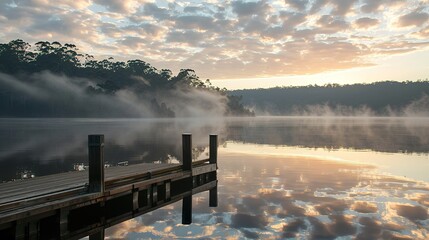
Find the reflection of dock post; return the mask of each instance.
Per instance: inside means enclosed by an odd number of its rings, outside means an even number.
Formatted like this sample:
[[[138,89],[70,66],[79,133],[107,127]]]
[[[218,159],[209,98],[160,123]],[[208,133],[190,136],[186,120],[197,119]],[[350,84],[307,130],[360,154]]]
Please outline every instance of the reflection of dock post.
[[[103,227],[101,230],[97,232],[90,235],[89,236],[89,240],[104,240],[105,238],[105,232]]]
[[[104,185],[104,135],[88,135],[88,149],[89,171],[89,186],[88,190],[92,193],[96,193],[98,192],[103,193],[105,188]]]
[[[216,169],[217,167],[217,156],[218,144],[218,140],[217,135],[216,135],[211,134],[209,138],[209,160],[210,164],[216,164]],[[218,194],[217,183],[215,188],[209,190],[209,207],[217,207],[218,205]],[[214,172],[214,179],[217,179],[217,174],[218,173]]]
[[[191,171],[191,175],[190,180],[188,184],[190,184],[190,186],[185,186],[186,189],[191,189],[192,187],[192,135],[187,133],[183,134],[182,135],[182,170],[187,171]],[[192,222],[192,195],[188,195],[190,196],[185,196],[182,201],[182,224],[191,224]]]

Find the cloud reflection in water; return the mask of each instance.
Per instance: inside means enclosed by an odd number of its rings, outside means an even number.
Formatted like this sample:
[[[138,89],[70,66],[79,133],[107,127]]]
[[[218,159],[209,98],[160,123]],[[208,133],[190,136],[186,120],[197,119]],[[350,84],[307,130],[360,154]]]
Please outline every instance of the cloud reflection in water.
[[[219,166],[219,208],[208,208],[208,193],[197,194],[193,200],[193,224],[189,226],[181,225],[181,202],[114,226],[106,231],[106,235],[116,238],[142,239],[151,238],[203,238],[236,239],[240,238],[259,239],[301,238],[306,239],[333,239],[340,237],[362,239],[429,239],[429,220],[428,216],[429,184],[404,178],[398,178],[377,173],[372,165],[332,161],[306,157],[284,157],[280,156],[235,154],[221,150]]]

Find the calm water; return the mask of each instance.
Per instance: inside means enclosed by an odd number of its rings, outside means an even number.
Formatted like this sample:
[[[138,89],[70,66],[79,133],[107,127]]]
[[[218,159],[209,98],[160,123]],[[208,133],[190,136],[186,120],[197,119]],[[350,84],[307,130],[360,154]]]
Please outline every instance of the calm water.
[[[86,140],[88,134],[99,133],[105,134],[106,142],[105,150],[106,160],[113,165],[123,161],[133,164],[144,162],[180,162],[181,147],[180,142],[182,132],[192,132],[195,158],[207,157],[208,133],[218,133],[220,142],[219,155],[219,208],[208,208],[208,192],[193,197],[193,224],[189,226],[181,225],[181,202],[174,204],[106,229],[106,236],[112,239],[187,238],[250,238],[278,239],[285,238],[318,239],[350,238],[367,239],[429,239],[429,119],[371,118],[258,118],[195,120],[190,119],[162,120],[99,120],[77,119],[0,119],[0,181],[7,181],[21,177],[24,171],[38,176],[73,170],[73,165],[79,163],[86,164]]]

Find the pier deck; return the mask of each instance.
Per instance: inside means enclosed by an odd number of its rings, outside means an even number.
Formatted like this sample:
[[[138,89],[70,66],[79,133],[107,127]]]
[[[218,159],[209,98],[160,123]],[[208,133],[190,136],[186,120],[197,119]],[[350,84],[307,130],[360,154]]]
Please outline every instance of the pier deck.
[[[78,189],[84,190],[88,182],[88,171],[74,171],[70,172],[50,175],[4,183],[0,183],[0,212],[5,210],[6,206],[18,201],[32,199],[57,192],[65,192]],[[151,172],[159,170],[169,171],[180,164],[157,164],[145,163],[128,166],[124,166],[110,167],[105,169],[105,181],[108,187],[108,183],[114,182],[119,179],[143,177]]]
[[[190,224],[192,220],[192,195],[199,192],[209,191],[209,206],[217,206],[217,135],[210,135],[210,158],[192,162],[192,143],[190,134],[183,134],[183,153],[182,164],[142,164],[104,168],[104,135],[89,135],[89,171],[76,171],[39,177],[0,184],[0,239],[77,239],[89,235],[91,239],[104,239],[104,228],[183,199],[182,224]]]

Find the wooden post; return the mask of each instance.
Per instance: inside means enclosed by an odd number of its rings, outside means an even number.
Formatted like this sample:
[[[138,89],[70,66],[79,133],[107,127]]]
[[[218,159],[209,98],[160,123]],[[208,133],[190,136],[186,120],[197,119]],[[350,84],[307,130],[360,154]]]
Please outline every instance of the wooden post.
[[[88,187],[89,192],[94,193],[98,192],[103,193],[105,188],[104,183],[104,135],[88,135],[88,150],[89,172],[89,189]]]
[[[217,167],[217,156],[218,144],[218,140],[217,135],[215,135],[211,134],[209,138],[209,146],[210,144],[209,151],[209,162],[212,164],[216,164]],[[217,184],[216,187],[212,189],[209,190],[209,207],[217,207],[218,205],[218,193]],[[215,172],[213,173],[216,179],[217,179],[217,173]]]
[[[184,133],[183,135],[182,133],[182,169],[185,171],[191,170],[192,168],[192,135],[188,133]]]
[[[188,225],[192,223],[192,195],[188,195],[190,196],[185,196],[182,201],[182,224],[184,224]]]
[[[212,164],[217,164],[217,158],[218,140],[217,135],[211,134],[209,137],[209,162]]]
[[[182,169],[185,171],[191,171],[192,175],[192,135],[189,133],[185,133],[183,134],[182,135]],[[191,224],[192,222],[192,195],[188,196],[185,196],[182,200],[182,224]],[[191,186],[185,186],[186,189],[192,188],[192,181],[191,181],[190,181]],[[192,180],[193,177],[191,175],[191,179]]]

